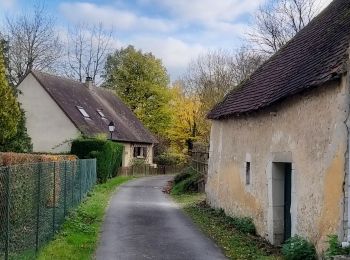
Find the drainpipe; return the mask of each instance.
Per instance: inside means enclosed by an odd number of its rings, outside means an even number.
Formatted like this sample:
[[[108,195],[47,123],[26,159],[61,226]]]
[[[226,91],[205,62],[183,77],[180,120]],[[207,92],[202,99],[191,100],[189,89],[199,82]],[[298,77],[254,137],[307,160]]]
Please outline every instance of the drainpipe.
[[[346,124],[348,131],[348,149],[347,147],[348,153],[348,167],[347,180],[348,182],[346,183],[347,195],[348,199],[347,197],[347,241],[342,242],[341,244],[342,248],[350,247],[350,171],[350,153],[349,155],[350,149],[350,139],[349,128],[347,124]],[[349,80],[349,76],[348,79]],[[349,81],[348,82],[349,85]]]
[[[342,242],[341,245],[343,248],[348,247],[350,246],[350,140],[349,123],[350,117],[349,106],[350,106],[349,102],[348,102],[348,116],[346,121],[345,124],[346,125],[348,134],[347,133],[348,144],[347,151],[348,155],[347,180],[346,186],[344,190],[347,189],[347,198],[348,196],[347,203],[347,241]],[[349,60],[348,58],[347,70],[346,83],[348,86],[347,90],[349,91],[350,87],[349,88],[350,80],[350,47],[348,50]],[[349,101],[349,97],[348,95],[348,101]]]
[[[348,199],[347,197],[347,241],[342,242],[341,244],[342,248],[345,248],[350,246],[350,171],[349,173],[350,167],[350,157],[348,154],[348,167],[347,180],[348,182],[346,183],[347,195]],[[348,133],[348,153],[349,155],[350,147],[350,142],[349,129],[347,125]]]

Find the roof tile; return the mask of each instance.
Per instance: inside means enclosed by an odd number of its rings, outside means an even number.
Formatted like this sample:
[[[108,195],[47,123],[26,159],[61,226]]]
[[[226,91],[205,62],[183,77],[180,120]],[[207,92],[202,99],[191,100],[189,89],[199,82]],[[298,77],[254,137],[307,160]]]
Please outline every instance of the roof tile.
[[[103,133],[109,134],[108,129],[108,125],[111,120],[115,123],[116,129],[113,135],[113,139],[119,141],[141,143],[157,143],[156,138],[143,125],[136,117],[132,111],[110,90],[99,87],[94,87],[91,91],[86,87],[84,83],[38,71],[31,71],[34,76],[63,111],[83,134],[90,136]],[[91,119],[85,119],[77,108],[78,106],[82,107],[89,115]],[[103,119],[97,110],[102,110],[106,119]]]
[[[220,119],[238,115],[242,113],[248,113],[266,107],[287,97],[324,83],[330,80],[337,79],[346,71],[345,65],[348,59],[348,51],[350,40],[350,0],[334,0],[323,12],[314,19],[290,41],[258,69],[253,73],[249,79],[244,82],[236,89],[227,94],[223,101],[217,104],[208,114],[208,119]]]

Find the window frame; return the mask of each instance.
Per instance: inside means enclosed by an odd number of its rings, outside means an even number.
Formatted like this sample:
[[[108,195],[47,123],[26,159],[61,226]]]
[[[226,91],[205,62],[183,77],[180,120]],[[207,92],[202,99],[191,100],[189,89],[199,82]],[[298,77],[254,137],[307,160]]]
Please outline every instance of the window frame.
[[[81,106],[76,106],[76,107],[81,114],[85,119],[91,119],[90,116],[85,109]]]
[[[250,185],[251,183],[251,163],[250,161],[246,161],[245,164],[245,183],[246,185]]]
[[[99,114],[102,119],[105,119],[106,117],[104,114],[102,109],[98,109],[96,110],[98,114]]]

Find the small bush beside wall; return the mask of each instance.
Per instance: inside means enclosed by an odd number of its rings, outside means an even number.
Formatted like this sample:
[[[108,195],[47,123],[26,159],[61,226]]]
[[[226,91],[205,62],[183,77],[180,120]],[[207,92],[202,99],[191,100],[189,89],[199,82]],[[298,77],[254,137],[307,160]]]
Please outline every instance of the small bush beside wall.
[[[296,236],[289,238],[283,245],[282,249],[282,253],[287,260],[301,260],[299,259],[308,260],[312,260],[317,259],[317,256],[315,246],[310,242],[303,238],[298,236]]]
[[[342,247],[337,235],[329,235],[328,238],[328,242],[329,246],[325,253],[326,260],[327,259],[332,259],[332,257],[342,255],[350,256],[350,247],[342,248]]]
[[[117,170],[122,164],[123,145],[108,140],[80,138],[82,139],[73,140],[72,144],[71,153],[77,155],[80,159],[97,158],[97,177],[100,183],[106,182],[107,179],[116,176]]]

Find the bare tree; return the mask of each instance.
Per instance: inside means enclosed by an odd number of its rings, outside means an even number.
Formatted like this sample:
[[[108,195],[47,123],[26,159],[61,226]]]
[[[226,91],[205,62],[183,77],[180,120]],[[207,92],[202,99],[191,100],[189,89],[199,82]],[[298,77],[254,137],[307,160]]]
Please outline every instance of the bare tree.
[[[276,52],[284,45],[298,32],[302,29],[315,17],[319,10],[318,6],[316,4],[316,0],[276,0],[271,3],[263,5],[259,8],[255,16],[255,25],[253,30],[249,35],[249,40],[253,43],[259,45],[262,51],[270,55]]]
[[[253,51],[247,47],[243,47],[235,53],[222,50],[216,51],[212,51],[200,56],[195,60],[191,62],[183,79],[186,90],[194,93],[198,96],[202,104],[202,108],[204,115],[215,104],[222,100],[227,93],[251,75],[263,62],[265,60],[263,55]]]
[[[245,47],[243,46],[236,52],[231,60],[231,65],[230,63],[231,71],[231,72],[235,81],[235,85],[233,87],[238,85],[243,81],[249,78],[254,71],[263,64],[267,57],[265,55],[252,50],[251,48]]]
[[[56,62],[60,56],[62,46],[59,40],[58,34],[54,26],[55,24],[53,19],[48,14],[44,5],[36,3],[33,12],[27,13],[23,13],[14,17],[7,17],[6,22],[5,39],[8,43],[8,66],[11,84],[16,86],[21,78],[32,69],[45,70],[53,70]]]
[[[210,127],[210,123],[205,119],[208,112],[216,103],[220,102],[229,91],[240,85],[242,81],[246,80],[265,60],[265,56],[259,52],[255,52],[251,48],[243,47],[235,52],[231,52],[222,50],[214,51],[209,51],[208,53],[201,55],[195,60],[190,63],[186,72],[181,82],[186,91],[186,95],[198,98],[200,105],[199,109],[196,112],[197,126],[201,125],[201,137],[205,140],[209,140]]]
[[[108,54],[111,49],[112,30],[108,31],[104,30],[101,23],[97,26],[91,26],[80,24],[73,28],[68,30],[67,45],[67,55],[64,68],[65,73],[68,77],[76,79],[82,82],[87,77],[91,77],[95,82],[102,70]]]

